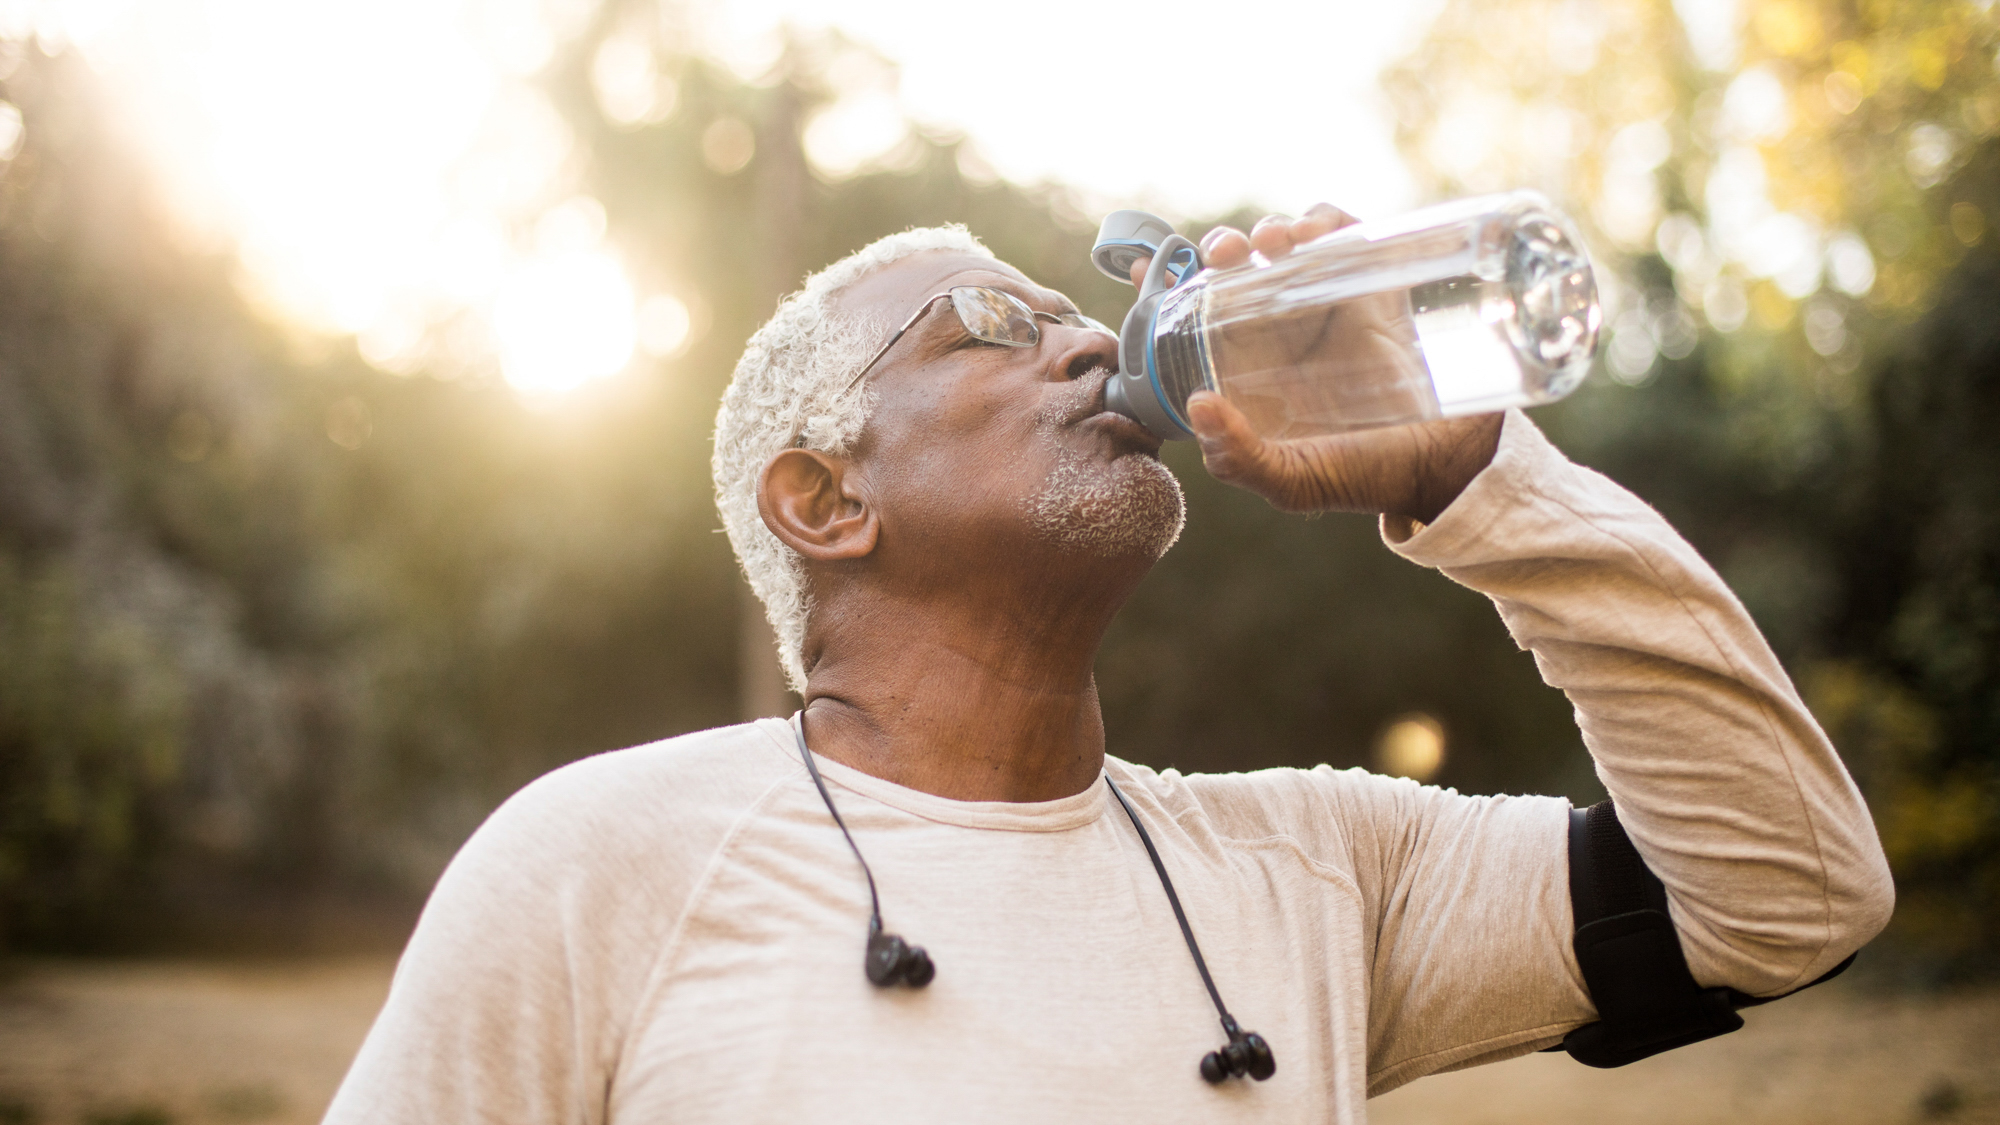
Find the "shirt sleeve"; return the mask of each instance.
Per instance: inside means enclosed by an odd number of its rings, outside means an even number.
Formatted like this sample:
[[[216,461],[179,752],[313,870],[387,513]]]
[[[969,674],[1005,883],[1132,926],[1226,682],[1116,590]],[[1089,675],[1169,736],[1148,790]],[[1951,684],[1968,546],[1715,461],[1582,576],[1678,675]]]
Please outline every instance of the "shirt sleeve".
[[[1385,518],[1382,533],[1393,550],[1491,598],[1517,644],[1531,652],[1545,681],[1567,693],[1597,770],[1634,844],[1667,889],[1671,915],[1696,981],[1769,996],[1807,985],[1880,931],[1893,906],[1893,886],[1869,813],[1840,760],[1742,606],[1700,556],[1649,506],[1601,475],[1570,463],[1517,411],[1508,413],[1495,459],[1431,525]],[[1566,802],[1464,797],[1438,790],[1355,780],[1334,790],[1360,876],[1376,881],[1382,929],[1371,982],[1371,1088],[1377,1093],[1422,1074],[1501,1058],[1553,1043],[1571,1027],[1595,1017],[1575,963],[1567,885]],[[1549,944],[1541,954],[1520,943],[1521,934]]]
[[[685,902],[728,824],[701,815],[675,815],[677,786],[662,785],[656,748],[639,748],[583,761],[546,776],[511,798],[471,837],[442,874],[398,965],[388,998],[328,1110],[327,1125],[448,1125],[459,1122],[582,1125],[605,1120],[609,1086],[633,1011]]]

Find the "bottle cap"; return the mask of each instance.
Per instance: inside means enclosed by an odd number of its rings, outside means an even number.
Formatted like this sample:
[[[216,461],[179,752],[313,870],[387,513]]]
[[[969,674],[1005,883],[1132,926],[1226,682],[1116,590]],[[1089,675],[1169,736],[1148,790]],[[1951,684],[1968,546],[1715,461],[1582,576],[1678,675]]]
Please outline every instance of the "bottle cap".
[[[1105,215],[1091,253],[1092,261],[1101,272],[1117,281],[1130,283],[1130,267],[1140,258],[1152,256],[1164,240],[1175,233],[1171,224],[1155,215],[1139,210],[1118,210]]]

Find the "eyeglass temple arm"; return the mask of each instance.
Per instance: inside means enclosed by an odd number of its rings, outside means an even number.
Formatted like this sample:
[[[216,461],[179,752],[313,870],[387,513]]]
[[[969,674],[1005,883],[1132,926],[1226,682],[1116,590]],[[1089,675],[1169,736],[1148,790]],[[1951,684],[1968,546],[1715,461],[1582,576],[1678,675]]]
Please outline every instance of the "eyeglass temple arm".
[[[939,299],[949,298],[952,294],[945,292],[933,296],[925,301],[915,312],[882,346],[851,380],[843,390],[850,390],[861,381],[873,367],[899,339],[927,314]]]

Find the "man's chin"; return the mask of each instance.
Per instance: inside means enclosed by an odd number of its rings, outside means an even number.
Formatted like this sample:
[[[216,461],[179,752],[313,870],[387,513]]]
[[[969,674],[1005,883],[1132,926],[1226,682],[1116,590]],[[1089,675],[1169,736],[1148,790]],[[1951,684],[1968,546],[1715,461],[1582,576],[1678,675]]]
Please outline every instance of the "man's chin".
[[[1102,558],[1143,558],[1150,561],[1160,558],[1177,540],[1185,523],[1185,498],[1177,479],[1154,455],[1141,449],[1119,455],[1108,464],[1081,458],[1066,459],[1057,465],[1045,489],[1030,502],[1030,522],[1039,535],[1067,551]]]

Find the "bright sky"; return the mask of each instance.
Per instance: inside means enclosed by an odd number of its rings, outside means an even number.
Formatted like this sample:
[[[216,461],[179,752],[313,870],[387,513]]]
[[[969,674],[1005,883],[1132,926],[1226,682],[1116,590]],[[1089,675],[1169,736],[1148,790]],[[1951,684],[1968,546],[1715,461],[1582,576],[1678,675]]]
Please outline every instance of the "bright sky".
[[[668,356],[687,343],[687,294],[635,292],[604,233],[602,208],[573,192],[578,178],[567,130],[532,85],[555,45],[589,18],[590,0],[0,0],[0,33],[76,44],[117,93],[131,134],[161,168],[178,210],[191,229],[240,247],[250,289],[286,316],[325,331],[355,335],[370,361],[395,371],[499,359],[506,378],[529,395],[549,395],[624,369],[637,348]],[[1106,206],[1151,205],[1189,216],[1253,199],[1292,212],[1324,198],[1364,216],[1396,212],[1414,201],[1374,88],[1377,71],[1415,43],[1436,2],[1298,5],[1290,0],[1135,5],[1049,0],[974,5],[896,0],[732,0],[702,8],[695,24],[713,50],[744,72],[756,70],[779,23],[838,27],[900,65],[900,93],[857,97],[808,136],[816,156],[850,165],[897,137],[899,116],[964,131],[995,170],[1014,180],[1059,179]],[[668,112],[672,92],[656,97],[645,58],[608,53],[598,59],[600,98],[637,94],[631,113]]]
[[[1056,179],[1123,203],[1145,198],[1190,214],[1217,211],[1250,198],[1295,212],[1324,198],[1366,217],[1401,210],[1413,203],[1411,182],[1394,150],[1391,130],[1375,92],[1378,71],[1414,45],[1436,4],[1302,3],[1291,0],[1232,0],[1225,4],[1177,0],[1141,5],[1095,0],[1012,0],[1000,5],[918,4],[902,0],[731,0],[711,16],[710,35],[721,44],[754,42],[758,31],[781,21],[836,26],[880,50],[901,67],[903,100],[917,119],[963,127],[1002,174],[1016,180]]]

